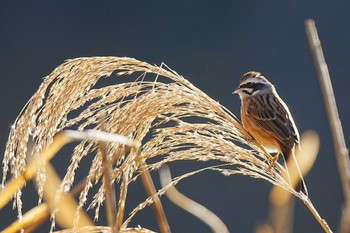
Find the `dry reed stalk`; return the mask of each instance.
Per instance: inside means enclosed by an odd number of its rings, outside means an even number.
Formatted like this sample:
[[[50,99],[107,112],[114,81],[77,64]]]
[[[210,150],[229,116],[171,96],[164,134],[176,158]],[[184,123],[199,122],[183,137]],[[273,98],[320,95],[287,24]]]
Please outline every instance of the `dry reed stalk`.
[[[124,174],[121,184],[120,191],[120,195],[118,205],[117,219],[116,223],[117,225],[117,229],[120,230],[123,223],[124,216],[125,212],[125,204],[127,196],[127,191],[129,180],[129,176],[125,175]]]
[[[112,181],[110,175],[111,175],[112,165],[110,161],[107,157],[107,152],[106,146],[104,142],[100,142],[99,144],[99,148],[101,153],[103,170],[103,180],[106,196],[105,198],[106,202],[106,213],[108,225],[111,229],[111,233],[117,233],[118,231],[116,222],[117,218],[116,207],[116,196],[114,184],[114,181]]]
[[[69,229],[53,232],[56,233],[111,233],[111,231],[110,227],[102,226],[89,226],[91,227],[86,227],[80,228],[73,230],[74,229]],[[156,232],[143,228],[139,227],[137,228],[125,228],[120,230],[120,233],[156,233]]]
[[[59,209],[55,217],[56,223],[61,227],[65,229],[68,228],[91,226],[94,226],[94,224],[85,211],[80,209],[79,212],[79,221],[75,222],[75,213],[78,208],[78,204],[74,198],[72,193],[66,193],[62,195],[57,200],[57,191],[61,182],[61,180],[53,167],[51,163],[47,163],[45,167],[45,175],[47,179],[45,181],[44,188],[43,199],[47,204],[49,208],[48,215],[49,217],[51,212],[59,208]]]
[[[79,130],[101,130],[100,118],[106,116],[103,124],[109,127],[107,132],[122,135],[145,143],[140,147],[140,154],[132,152],[125,156],[113,159],[114,165],[111,176],[113,181],[122,183],[121,192],[127,193],[127,186],[138,178],[139,164],[135,162],[138,156],[148,163],[147,167],[148,171],[156,170],[166,163],[183,160],[216,161],[219,166],[207,168],[227,175],[240,174],[266,180],[287,190],[300,198],[307,205],[324,228],[326,226],[308,198],[294,191],[291,185],[283,178],[286,171],[280,166],[271,165],[268,155],[261,150],[259,145],[253,143],[234,115],[174,71],[162,64],[160,67],[130,58],[106,57],[94,57],[72,59],[59,66],[45,78],[39,89],[31,98],[16,120],[10,133],[3,162],[3,185],[9,172],[16,178],[27,169],[26,162],[27,143],[30,136],[36,143],[31,153],[35,157],[52,143],[54,135],[63,130],[75,127]],[[103,178],[101,153],[97,151],[98,143],[90,138],[77,145],[71,156],[71,162],[60,186],[59,193],[67,192],[71,189],[79,163],[88,156],[93,159],[87,178],[86,185],[79,198],[79,204],[81,208],[86,204],[88,192],[93,184],[98,184]],[[88,208],[95,208],[95,218],[98,218],[99,209],[105,198],[105,190],[102,184]],[[111,141],[106,155],[124,155],[126,151],[125,146]],[[103,78],[109,77],[114,73],[124,78],[123,83],[113,75],[114,85],[98,87],[98,83]],[[121,226],[125,229],[130,220],[139,210],[152,203],[152,199],[148,198],[145,202],[136,207],[129,217]],[[43,167],[37,177],[38,193],[40,199],[43,191]],[[21,209],[20,192],[16,197],[17,209]],[[138,78],[127,81],[125,76],[139,74]],[[158,162],[148,162],[151,157],[159,157]],[[163,194],[165,190],[160,190],[157,195]],[[226,167],[219,167],[220,163]],[[127,195],[120,195],[122,199]],[[125,203],[125,199],[118,202]]]
[[[45,221],[46,221],[50,214],[48,205],[45,203],[43,203],[33,208],[29,211],[24,214],[21,220],[17,220],[1,231],[3,233],[14,233],[21,232],[22,229],[25,229],[25,231],[27,233],[32,231],[28,229],[30,228],[35,229]]]
[[[153,181],[149,172],[145,167],[144,163],[140,157],[137,158],[138,165],[140,169],[140,175],[145,189],[148,195],[152,200],[152,205],[159,227],[161,233],[171,233],[170,227],[167,220],[164,210],[159,197],[158,196]]]
[[[171,188],[176,185],[182,180],[194,175],[195,175],[204,171],[208,171],[210,170],[214,171],[218,171],[219,167],[225,167],[226,165],[228,166],[231,164],[222,164],[220,165],[219,165],[207,167],[190,172],[184,174],[180,176],[174,178],[172,182],[168,183],[166,186],[159,190],[158,189],[157,195],[160,196],[164,195],[169,188]],[[145,201],[141,203],[136,207],[132,210],[128,218],[124,221],[123,226],[124,227],[126,227],[137,213],[152,203],[153,203],[153,199],[152,197],[148,197]]]
[[[341,123],[334,94],[330,75],[328,69],[327,63],[326,63],[321,44],[315,24],[313,20],[310,19],[305,21],[305,28],[313,58],[322,90],[323,95],[331,129],[336,158],[345,200],[341,221],[341,228],[340,232],[344,233],[346,232],[350,232],[350,165],[349,152],[347,148]]]
[[[216,216],[213,212],[179,192],[172,183],[172,179],[169,167],[164,165],[160,170],[160,177],[161,183],[163,188],[170,184],[170,187],[167,188],[166,195],[173,203],[195,216],[205,223],[211,228],[214,233],[229,233],[229,230],[219,217]]]

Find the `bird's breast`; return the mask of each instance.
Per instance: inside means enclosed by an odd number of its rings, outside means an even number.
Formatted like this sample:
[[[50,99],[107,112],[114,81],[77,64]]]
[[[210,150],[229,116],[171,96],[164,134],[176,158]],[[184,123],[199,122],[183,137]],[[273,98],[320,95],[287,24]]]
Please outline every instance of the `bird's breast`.
[[[247,114],[247,109],[249,102],[249,100],[245,100],[242,104],[241,111],[241,120],[244,128],[250,133],[252,137],[260,143],[268,152],[272,153],[281,151],[280,144],[278,140],[270,133],[259,125],[251,116]]]

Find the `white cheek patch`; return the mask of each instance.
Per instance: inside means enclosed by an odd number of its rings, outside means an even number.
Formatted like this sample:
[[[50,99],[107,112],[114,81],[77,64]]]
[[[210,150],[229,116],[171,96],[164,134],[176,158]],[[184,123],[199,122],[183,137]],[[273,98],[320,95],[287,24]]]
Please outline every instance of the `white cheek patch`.
[[[252,95],[255,95],[260,93],[261,91],[262,90],[257,90],[253,92]]]
[[[251,88],[242,88],[241,91],[242,89],[242,93],[244,93],[248,95],[251,95],[253,93],[253,89]]]

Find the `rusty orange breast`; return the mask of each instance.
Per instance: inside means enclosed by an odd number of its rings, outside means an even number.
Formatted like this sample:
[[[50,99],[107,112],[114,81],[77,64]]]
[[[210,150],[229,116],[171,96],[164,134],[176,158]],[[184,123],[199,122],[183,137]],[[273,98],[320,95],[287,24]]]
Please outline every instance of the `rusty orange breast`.
[[[267,130],[263,128],[253,119],[247,113],[247,109],[249,102],[249,100],[244,100],[242,104],[241,111],[241,120],[244,128],[250,133],[252,137],[256,140],[269,152],[277,152],[281,151],[280,144],[278,140]]]

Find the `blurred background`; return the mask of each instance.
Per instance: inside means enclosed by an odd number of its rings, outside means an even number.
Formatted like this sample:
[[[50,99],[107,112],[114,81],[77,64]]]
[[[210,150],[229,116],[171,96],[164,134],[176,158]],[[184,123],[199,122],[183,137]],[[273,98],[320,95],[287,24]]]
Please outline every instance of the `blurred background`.
[[[319,85],[304,30],[304,20],[310,18],[315,20],[331,75],[346,140],[350,140],[349,78],[347,69],[350,65],[348,54],[350,54],[349,1],[304,1],[298,0],[282,3],[274,1],[126,1],[38,1],[34,4],[26,1],[2,1],[0,9],[0,65],[1,75],[0,108],[0,139],[1,161],[10,127],[22,108],[42,82],[42,78],[67,59],[85,56],[127,56],[159,65],[163,62],[186,78],[210,96],[232,111],[235,115],[239,115],[240,101],[238,97],[231,94],[243,73],[252,70],[260,71],[274,83],[282,98],[288,103],[300,132],[313,128],[320,134],[321,144],[320,152],[314,167],[306,178],[311,200],[333,230],[337,229],[343,199],[328,121]],[[225,177],[213,172],[206,172],[183,181],[178,186],[180,191],[212,210],[226,223],[231,232],[253,232],[257,225],[266,219],[268,210],[268,194],[272,185],[264,181],[240,176]],[[207,226],[164,199],[166,212],[173,232],[211,232]],[[321,228],[305,206],[300,201],[296,201],[294,231],[299,232],[322,232]],[[138,216],[133,223],[154,230],[159,230],[149,207],[143,215]],[[146,197],[142,187],[137,182],[129,193],[129,210]],[[37,204],[33,183],[29,183],[23,195],[24,211]],[[17,213],[8,205],[0,214],[0,230],[17,218]],[[65,165],[61,160],[68,160],[63,155],[53,161],[64,175]],[[174,174],[182,174],[186,166],[197,166],[190,163],[183,167],[171,167]],[[41,232],[48,231],[45,225]]]

